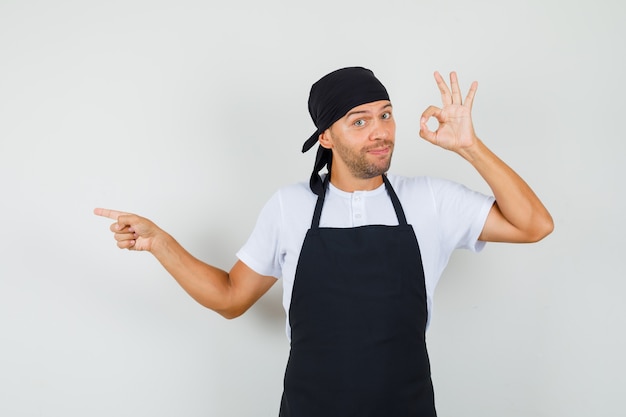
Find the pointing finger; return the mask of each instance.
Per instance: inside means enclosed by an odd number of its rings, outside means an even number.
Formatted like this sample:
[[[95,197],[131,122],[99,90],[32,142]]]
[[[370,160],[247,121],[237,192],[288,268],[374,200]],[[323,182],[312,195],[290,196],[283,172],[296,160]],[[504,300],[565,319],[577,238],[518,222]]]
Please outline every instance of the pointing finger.
[[[435,106],[431,105],[422,113],[421,119],[426,121],[432,117],[435,117],[438,121],[442,121],[439,119],[441,119],[442,109],[439,108]]]
[[[94,210],[94,214],[100,216],[109,218],[115,220],[117,220],[119,216],[129,214],[127,213],[109,209],[99,208],[95,208]]]

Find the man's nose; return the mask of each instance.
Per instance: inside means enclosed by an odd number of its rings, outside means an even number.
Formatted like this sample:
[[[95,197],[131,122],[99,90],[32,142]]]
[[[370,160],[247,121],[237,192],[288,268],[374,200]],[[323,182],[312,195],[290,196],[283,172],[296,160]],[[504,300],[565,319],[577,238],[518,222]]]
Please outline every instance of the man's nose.
[[[390,134],[390,128],[391,130],[390,122],[379,119],[375,119],[373,123],[372,129],[370,133],[370,140],[383,140],[388,138]]]

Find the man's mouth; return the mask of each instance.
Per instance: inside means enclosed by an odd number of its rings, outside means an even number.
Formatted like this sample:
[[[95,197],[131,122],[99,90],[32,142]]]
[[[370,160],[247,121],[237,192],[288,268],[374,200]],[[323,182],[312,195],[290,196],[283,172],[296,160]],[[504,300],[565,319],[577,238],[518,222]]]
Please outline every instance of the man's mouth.
[[[382,156],[388,154],[391,150],[391,146],[389,145],[384,145],[386,146],[371,148],[367,150],[367,153],[377,156]]]

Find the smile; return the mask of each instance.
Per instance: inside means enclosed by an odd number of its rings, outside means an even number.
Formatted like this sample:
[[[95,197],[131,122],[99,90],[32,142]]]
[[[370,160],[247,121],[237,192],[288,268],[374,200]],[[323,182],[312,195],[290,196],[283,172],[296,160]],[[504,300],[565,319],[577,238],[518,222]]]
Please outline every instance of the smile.
[[[390,146],[386,146],[384,147],[371,149],[367,150],[367,154],[368,153],[379,156],[385,155],[391,152],[391,148]]]

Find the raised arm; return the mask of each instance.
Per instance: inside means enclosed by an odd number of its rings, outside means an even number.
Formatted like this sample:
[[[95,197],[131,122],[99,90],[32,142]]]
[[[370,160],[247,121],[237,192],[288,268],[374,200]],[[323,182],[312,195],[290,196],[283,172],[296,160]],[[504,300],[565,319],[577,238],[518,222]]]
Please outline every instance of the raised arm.
[[[442,96],[443,108],[431,106],[423,113],[420,123],[420,136],[430,142],[444,148],[458,153],[472,165],[489,185],[495,197],[496,201],[489,214],[479,239],[485,241],[524,243],[539,241],[553,231],[554,224],[550,214],[526,182],[514,171],[485,146],[475,133],[471,117],[471,111],[478,84],[473,82],[463,103],[456,73],[450,73],[450,89],[440,74],[436,72],[435,79]],[[432,116],[440,123],[436,131],[431,131],[426,124]]]
[[[239,260],[229,272],[204,263],[193,256],[180,245],[174,238],[148,219],[133,214],[98,208],[93,211],[97,215],[116,220],[110,227],[119,248],[151,252],[188,294],[199,303],[229,319],[240,316],[276,283],[276,278],[258,274]]]

